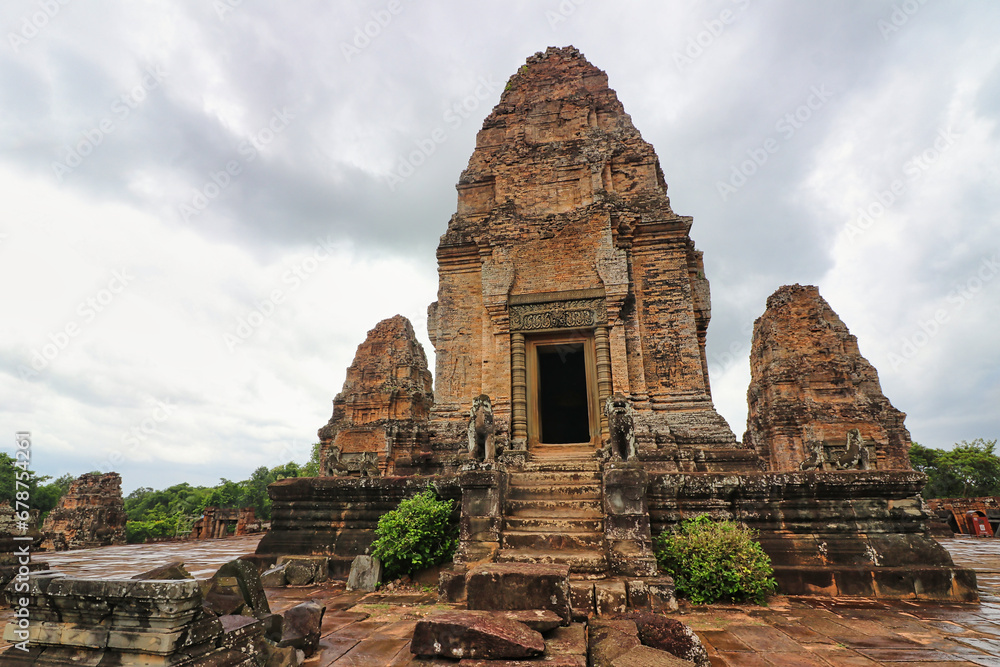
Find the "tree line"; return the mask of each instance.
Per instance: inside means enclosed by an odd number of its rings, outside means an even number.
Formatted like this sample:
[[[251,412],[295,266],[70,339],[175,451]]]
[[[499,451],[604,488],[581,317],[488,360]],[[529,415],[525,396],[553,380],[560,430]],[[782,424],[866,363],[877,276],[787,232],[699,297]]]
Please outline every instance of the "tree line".
[[[182,483],[160,490],[144,487],[137,488],[124,498],[124,508],[127,516],[126,533],[128,542],[135,543],[160,538],[169,538],[186,533],[207,507],[230,508],[253,507],[256,517],[268,521],[271,516],[271,502],[266,490],[268,485],[278,480],[293,477],[310,477],[319,475],[319,442],[313,445],[310,460],[304,464],[290,462],[270,468],[263,466],[256,469],[247,480],[237,481],[220,478],[219,484],[209,487]],[[50,476],[41,476],[29,470],[27,478],[20,481],[28,483],[29,508],[40,512],[39,528],[46,514],[57,506],[60,499],[67,492],[74,477],[68,473],[52,481]],[[14,458],[4,453],[0,453],[0,502],[7,500],[13,505],[17,475],[20,470],[14,466]]]
[[[923,498],[968,498],[1000,495],[1000,457],[995,452],[997,441],[978,438],[970,442],[962,441],[949,450],[927,448],[914,441],[909,451],[911,467],[928,475],[928,481],[922,492]]]

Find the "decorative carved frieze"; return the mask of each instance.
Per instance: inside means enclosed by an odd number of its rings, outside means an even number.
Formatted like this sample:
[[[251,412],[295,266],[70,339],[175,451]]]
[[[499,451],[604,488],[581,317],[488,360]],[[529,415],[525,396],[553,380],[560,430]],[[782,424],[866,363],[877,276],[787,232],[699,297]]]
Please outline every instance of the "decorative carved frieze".
[[[510,331],[523,331],[570,328],[585,328],[594,327],[607,322],[607,314],[604,299],[582,299],[569,301],[512,305],[510,309]]]

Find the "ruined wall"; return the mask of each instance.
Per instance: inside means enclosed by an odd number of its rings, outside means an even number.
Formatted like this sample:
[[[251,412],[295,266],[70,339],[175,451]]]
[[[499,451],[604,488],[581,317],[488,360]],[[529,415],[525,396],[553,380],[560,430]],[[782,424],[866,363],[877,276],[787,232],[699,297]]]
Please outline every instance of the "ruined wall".
[[[352,364],[348,369],[343,389],[334,399],[332,419],[318,432],[321,443],[320,457],[323,474],[336,474],[338,461],[347,467],[362,454],[377,455],[379,470],[391,474],[402,458],[402,467],[409,467],[414,457],[418,457],[425,439],[424,426],[428,418],[433,401],[432,380],[425,354],[408,319],[400,315],[379,322],[369,333],[365,341],[359,346]]]
[[[121,479],[118,473],[111,472],[106,474],[86,473],[72,482],[67,493],[60,499],[59,504],[45,519],[42,530],[45,535],[43,549],[56,551],[121,544],[125,544],[125,525],[127,521],[121,489]]]
[[[872,467],[881,470],[909,470],[910,436],[904,425],[905,414],[894,408],[882,393],[876,369],[861,355],[856,339],[814,286],[783,286],[768,298],[766,311],[755,323],[750,357],[751,377],[748,393],[749,414],[744,444],[755,448],[774,470],[798,470],[820,443],[845,449],[848,431],[857,428],[865,443],[873,443],[875,456]]]

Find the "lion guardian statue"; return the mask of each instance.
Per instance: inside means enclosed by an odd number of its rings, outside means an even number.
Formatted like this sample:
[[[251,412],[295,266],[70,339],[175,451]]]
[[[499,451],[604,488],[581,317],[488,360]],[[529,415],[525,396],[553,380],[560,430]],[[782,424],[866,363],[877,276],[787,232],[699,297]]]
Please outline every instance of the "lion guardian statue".
[[[468,427],[468,446],[470,455],[474,461],[492,461],[496,458],[494,417],[491,400],[487,394],[481,394],[473,400]]]
[[[608,397],[605,403],[604,411],[608,421],[609,433],[609,442],[612,460],[633,460],[636,456],[636,444],[634,422],[634,410],[628,398],[618,392]]]

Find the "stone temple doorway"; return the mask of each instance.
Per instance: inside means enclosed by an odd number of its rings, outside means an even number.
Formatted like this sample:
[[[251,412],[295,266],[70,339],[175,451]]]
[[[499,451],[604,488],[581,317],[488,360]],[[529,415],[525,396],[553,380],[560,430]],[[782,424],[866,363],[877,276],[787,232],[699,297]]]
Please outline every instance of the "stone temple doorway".
[[[538,336],[527,339],[528,403],[528,444],[594,444],[600,440],[600,419],[597,407],[596,364],[593,335],[588,332]]]

